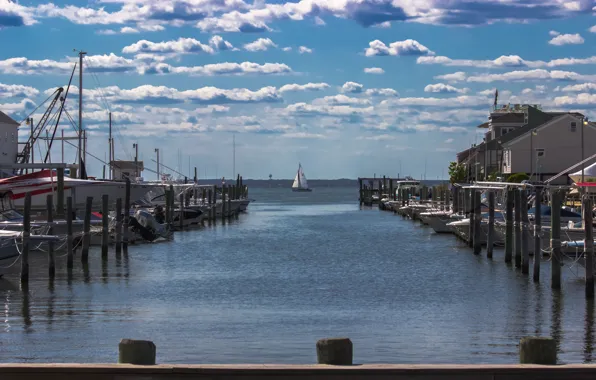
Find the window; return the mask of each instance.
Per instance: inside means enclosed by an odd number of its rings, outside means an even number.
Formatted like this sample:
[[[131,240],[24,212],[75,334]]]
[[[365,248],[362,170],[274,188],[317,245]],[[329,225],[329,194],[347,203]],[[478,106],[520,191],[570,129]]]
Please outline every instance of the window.
[[[501,129],[501,136],[506,134],[512,131],[515,128],[509,127],[504,127],[502,128]]]
[[[545,149],[536,149],[536,158],[543,158],[545,155]]]
[[[570,127],[570,132],[576,132],[577,126],[576,122],[571,122]]]

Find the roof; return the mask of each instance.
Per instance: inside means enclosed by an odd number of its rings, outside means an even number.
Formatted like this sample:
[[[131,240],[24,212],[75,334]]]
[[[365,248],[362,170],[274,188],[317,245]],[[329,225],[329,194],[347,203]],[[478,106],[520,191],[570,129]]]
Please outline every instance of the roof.
[[[485,129],[489,127],[489,122],[485,122],[485,123],[478,125],[477,128],[485,128]]]
[[[491,122],[494,123],[523,123],[524,121],[524,114],[522,113],[507,113],[503,114],[491,114]]]
[[[19,126],[20,124],[10,117],[1,111],[0,112],[0,124],[7,124],[12,125]]]
[[[511,138],[506,141],[502,141],[503,145],[512,143],[526,136],[530,130],[539,129],[553,124],[557,121],[561,120],[567,117],[571,117],[576,118],[578,117],[576,113],[562,113],[557,116],[553,117],[549,120],[537,126],[528,125],[519,129],[524,129],[526,133],[517,134]],[[527,129],[527,127],[531,127]]]

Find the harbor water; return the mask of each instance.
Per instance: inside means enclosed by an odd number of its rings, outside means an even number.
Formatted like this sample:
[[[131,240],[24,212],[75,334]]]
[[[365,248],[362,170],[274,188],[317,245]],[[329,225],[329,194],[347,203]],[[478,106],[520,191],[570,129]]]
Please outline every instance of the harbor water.
[[[554,294],[550,288],[550,262],[543,260],[540,284],[504,262],[501,249],[491,261],[484,254],[476,256],[452,235],[435,235],[432,230],[388,212],[358,206],[358,188],[344,188],[317,188],[311,193],[294,193],[286,188],[251,188],[250,197],[255,199],[247,213],[225,225],[207,226],[201,229],[176,233],[173,242],[130,247],[128,253],[118,257],[111,251],[107,262],[102,262],[99,250],[92,250],[88,268],[82,268],[78,251],[73,272],[68,276],[64,257],[57,260],[57,277],[51,284],[47,275],[47,258],[40,252],[31,253],[31,275],[28,289],[22,289],[15,275],[0,280],[0,362],[116,362],[118,341],[122,338],[147,339],[156,342],[158,363],[315,363],[315,340],[326,337],[350,337],[354,344],[355,363],[518,363],[518,341],[526,335],[552,336],[557,340],[560,363],[592,362],[594,339],[594,305],[584,299],[583,269],[566,263],[563,273],[563,291]]]

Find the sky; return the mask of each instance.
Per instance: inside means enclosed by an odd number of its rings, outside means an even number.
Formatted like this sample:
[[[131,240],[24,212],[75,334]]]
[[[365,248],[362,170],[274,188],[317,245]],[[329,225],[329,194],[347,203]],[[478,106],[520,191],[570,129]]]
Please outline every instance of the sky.
[[[38,122],[49,103],[43,103],[60,85],[66,89],[80,50],[87,53],[83,61],[83,128],[87,131],[88,174],[101,176],[108,149],[108,115],[111,111],[116,158],[133,160],[135,143],[147,168],[155,171],[156,148],[163,164],[187,176],[196,166],[200,177],[229,177],[238,172],[246,178],[293,178],[300,162],[308,179],[324,179],[408,175],[426,179],[446,178],[448,163],[456,159],[454,154],[483,139],[477,125],[485,123],[497,88],[500,104],[517,103],[540,104],[544,110],[582,112],[590,118],[596,106],[596,3],[592,0],[272,0],[57,0],[53,2],[0,0],[0,109],[19,122],[30,116]],[[70,137],[78,126],[78,66],[65,105],[67,111],[59,126]],[[75,149],[66,144],[64,161],[75,162]],[[61,143],[52,147],[52,160],[60,161]],[[23,124],[19,133],[26,140],[29,127]],[[146,169],[143,177],[154,180],[156,174]],[[45,153],[45,144],[39,144],[35,154]]]

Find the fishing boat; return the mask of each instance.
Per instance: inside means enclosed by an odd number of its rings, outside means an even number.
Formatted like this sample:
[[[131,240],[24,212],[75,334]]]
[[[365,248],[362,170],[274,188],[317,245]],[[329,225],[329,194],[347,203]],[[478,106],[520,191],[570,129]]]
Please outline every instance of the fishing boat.
[[[297,192],[309,192],[313,190],[308,187],[308,185],[307,180],[304,174],[304,172],[300,163],[299,162],[299,167],[295,178],[292,187],[292,191]]]

